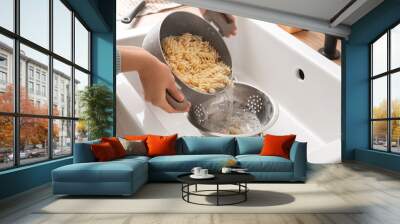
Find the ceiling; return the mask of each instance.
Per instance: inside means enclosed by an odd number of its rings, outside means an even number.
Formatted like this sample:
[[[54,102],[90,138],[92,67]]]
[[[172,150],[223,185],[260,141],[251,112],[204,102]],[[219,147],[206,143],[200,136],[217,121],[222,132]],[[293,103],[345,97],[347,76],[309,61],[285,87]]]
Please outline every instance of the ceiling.
[[[261,20],[269,22],[278,23],[302,28],[319,32],[326,33],[341,37],[347,37],[351,31],[351,25],[357,21],[374,8],[384,1],[382,0],[173,0],[176,2],[203,8],[211,9],[217,11],[221,11],[237,15]]]
[[[231,0],[231,2],[240,3],[244,3],[258,7],[265,8],[273,9],[279,11],[290,13],[303,16],[306,16],[319,19],[329,20],[352,0],[289,0],[267,0],[269,1],[261,0],[242,1],[240,0]]]

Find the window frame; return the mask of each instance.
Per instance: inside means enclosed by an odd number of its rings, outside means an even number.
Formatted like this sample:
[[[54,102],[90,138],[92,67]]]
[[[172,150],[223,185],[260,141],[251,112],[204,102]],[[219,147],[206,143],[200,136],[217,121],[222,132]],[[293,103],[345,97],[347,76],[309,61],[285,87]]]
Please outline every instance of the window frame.
[[[392,58],[391,50],[392,52],[391,43],[391,32],[395,27],[400,26],[400,21],[397,21],[388,28],[369,43],[369,99],[370,99],[369,104],[369,129],[370,133],[369,136],[369,140],[370,150],[383,152],[395,154],[400,154],[400,152],[396,152],[392,151],[392,125],[392,121],[400,121],[400,117],[392,117],[392,100],[391,95],[392,87],[391,83],[392,75],[396,75],[396,73],[400,72],[400,67],[391,69],[391,56]],[[377,79],[382,77],[386,77],[387,93],[387,102],[386,109],[387,111],[386,118],[373,118],[373,81]],[[373,44],[385,35],[387,33],[387,64],[386,71],[382,73],[374,75],[373,72]],[[387,121],[386,127],[387,126],[386,150],[381,150],[374,148],[373,123],[377,121]]]
[[[72,107],[70,116],[53,115],[53,77],[54,73],[53,64],[54,59],[71,67],[71,92],[72,94],[71,105],[75,104],[75,69],[76,69],[88,75],[89,81],[88,86],[92,85],[91,53],[92,45],[91,43],[92,31],[78,14],[72,8],[65,0],[59,0],[67,9],[71,11],[71,16],[70,20],[71,24],[71,59],[67,59],[53,51],[53,19],[53,0],[48,0],[49,6],[49,45],[48,49],[20,35],[20,0],[14,0],[13,3],[14,16],[13,21],[14,30],[12,31],[0,26],[0,34],[13,40],[14,45],[12,54],[13,60],[12,68],[14,83],[13,104],[13,112],[4,112],[0,111],[0,116],[9,117],[13,118],[13,166],[0,168],[0,172],[6,170],[14,169],[20,167],[27,166],[56,159],[56,160],[72,156],[74,151],[75,135],[75,129],[76,123],[80,118],[75,116],[75,108]],[[21,113],[20,108],[20,57],[20,45],[22,44],[48,56],[49,60],[48,65],[48,78],[46,91],[49,93],[45,93],[48,98],[48,111],[46,115]],[[48,124],[47,149],[48,153],[47,157],[40,161],[31,163],[21,164],[19,144],[20,138],[20,119],[25,117],[30,118],[42,118],[47,119]],[[53,140],[53,123],[58,120],[62,120],[71,121],[71,153],[67,155],[57,156],[52,155],[54,151]],[[81,23],[88,32],[88,70],[75,63],[75,18]],[[33,80],[35,86],[36,80],[36,70],[33,70]],[[30,80],[30,74],[26,72],[27,81]],[[42,83],[40,77],[39,75],[39,83]]]

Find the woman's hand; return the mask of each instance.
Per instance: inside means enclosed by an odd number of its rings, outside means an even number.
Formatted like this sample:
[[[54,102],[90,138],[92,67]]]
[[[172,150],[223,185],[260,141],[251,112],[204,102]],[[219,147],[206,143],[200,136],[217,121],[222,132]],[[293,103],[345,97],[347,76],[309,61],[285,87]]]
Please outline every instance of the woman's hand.
[[[149,61],[142,69],[138,71],[141,82],[144,90],[144,94],[145,100],[152,103],[152,104],[161,108],[165,111],[171,113],[181,112],[185,112],[189,111],[190,105],[185,108],[181,111],[177,111],[177,109],[172,107],[167,101],[166,98],[167,90],[173,98],[175,98],[178,102],[182,102],[185,98],[181,91],[176,86],[174,77],[167,65],[161,62],[156,58],[152,56]]]
[[[159,107],[165,111],[170,113],[185,112],[189,111],[190,105],[179,111],[171,106],[167,101],[166,96],[168,90],[169,94],[179,102],[182,102],[185,98],[182,92],[176,86],[174,77],[168,66],[160,61],[154,56],[142,48],[129,46],[119,46],[118,49],[121,56],[121,71],[123,72],[135,70],[139,73],[139,77],[144,91],[144,97],[146,101],[150,102],[154,105]]]

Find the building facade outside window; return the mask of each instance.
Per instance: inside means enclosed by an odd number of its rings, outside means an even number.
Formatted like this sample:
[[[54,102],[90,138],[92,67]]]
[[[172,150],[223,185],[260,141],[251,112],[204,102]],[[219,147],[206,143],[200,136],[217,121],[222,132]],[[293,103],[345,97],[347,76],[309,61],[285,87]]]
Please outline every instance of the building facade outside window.
[[[8,8],[15,8],[10,16],[15,17],[14,10],[18,11],[20,23],[16,30],[10,25],[0,23],[0,122],[2,126],[0,130],[0,170],[6,169],[72,155],[74,142],[87,140],[87,131],[84,122],[79,121],[79,116],[71,106],[79,102],[80,93],[90,82],[81,83],[82,75],[90,81],[90,67],[85,65],[90,64],[90,32],[78,17],[63,0],[38,0],[32,1],[16,0],[19,4],[9,1],[3,4],[12,4]],[[77,43],[81,46],[87,46],[87,49],[80,49],[77,56]],[[15,98],[15,91],[19,91],[19,98]],[[82,86],[82,88],[69,88],[69,86]],[[74,76],[79,71],[79,78]],[[53,47],[48,43],[53,42]],[[11,22],[15,18],[10,18]],[[14,31],[19,29],[19,33]],[[14,51],[19,48],[19,52]]]
[[[370,73],[371,117],[371,149],[394,153],[400,153],[400,24],[397,24],[385,32],[370,44],[370,60],[371,62]]]
[[[8,59],[7,55],[1,53],[0,56],[0,92],[2,92],[6,91],[8,76],[7,72],[8,64]]]

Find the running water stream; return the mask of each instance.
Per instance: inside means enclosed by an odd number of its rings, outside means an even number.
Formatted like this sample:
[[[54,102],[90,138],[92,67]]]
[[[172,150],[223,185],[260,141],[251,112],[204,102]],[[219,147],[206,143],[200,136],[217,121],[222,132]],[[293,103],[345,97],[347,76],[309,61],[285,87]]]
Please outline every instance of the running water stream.
[[[213,102],[209,104],[205,103],[209,106],[205,108],[207,116],[204,122],[204,127],[213,132],[224,134],[229,134],[234,135],[251,133],[257,130],[261,129],[261,124],[257,116],[246,104],[246,102],[239,102],[236,98],[234,92],[234,84],[226,88],[224,92],[216,96],[215,95],[216,99],[211,99]]]

